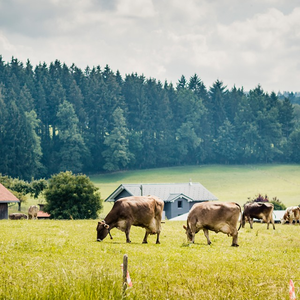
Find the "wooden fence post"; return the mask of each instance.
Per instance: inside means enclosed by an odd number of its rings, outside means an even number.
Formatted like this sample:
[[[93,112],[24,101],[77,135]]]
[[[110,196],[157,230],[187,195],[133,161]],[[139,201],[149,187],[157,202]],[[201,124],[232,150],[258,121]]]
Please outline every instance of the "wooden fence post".
[[[127,279],[128,263],[128,258],[127,254],[124,254],[123,259],[123,297],[124,297],[127,287]]]

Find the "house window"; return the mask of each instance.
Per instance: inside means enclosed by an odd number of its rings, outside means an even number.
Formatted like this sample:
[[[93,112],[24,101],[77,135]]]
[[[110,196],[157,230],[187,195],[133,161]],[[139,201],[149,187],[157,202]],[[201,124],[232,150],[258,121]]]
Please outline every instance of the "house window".
[[[178,202],[178,208],[182,208],[182,201],[180,199]]]

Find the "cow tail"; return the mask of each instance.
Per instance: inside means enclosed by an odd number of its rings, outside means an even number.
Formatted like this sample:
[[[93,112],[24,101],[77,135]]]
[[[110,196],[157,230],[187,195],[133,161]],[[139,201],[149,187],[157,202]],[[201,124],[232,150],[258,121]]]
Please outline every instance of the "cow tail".
[[[241,206],[240,205],[236,203],[238,206],[240,210],[240,224],[238,230],[239,231],[241,227],[242,223],[243,214],[242,213]]]
[[[238,231],[239,231],[241,227],[241,221],[238,229]]]

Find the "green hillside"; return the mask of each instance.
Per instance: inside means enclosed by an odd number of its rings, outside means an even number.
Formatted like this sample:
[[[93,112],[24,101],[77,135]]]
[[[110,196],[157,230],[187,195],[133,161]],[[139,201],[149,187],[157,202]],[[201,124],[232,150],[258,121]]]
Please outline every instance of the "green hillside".
[[[201,183],[221,201],[234,201],[240,204],[244,204],[250,196],[250,199],[259,193],[268,195],[270,199],[277,197],[287,206],[300,204],[300,165],[281,165],[277,164],[273,165],[240,165],[230,166],[218,165],[188,166],[168,168],[141,170],[137,171],[119,172],[107,174],[102,174],[90,176],[91,180],[99,187],[102,199],[106,199],[121,183],[166,183],[187,182],[190,180]]]

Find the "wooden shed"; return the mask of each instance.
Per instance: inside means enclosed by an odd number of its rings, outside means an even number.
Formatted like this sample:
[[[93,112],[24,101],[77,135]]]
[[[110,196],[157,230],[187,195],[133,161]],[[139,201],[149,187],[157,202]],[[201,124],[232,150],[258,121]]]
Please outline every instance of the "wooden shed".
[[[0,183],[0,220],[3,219],[8,219],[8,204],[11,203],[20,203],[20,200],[15,196],[6,188]]]
[[[109,202],[114,202],[119,199],[130,196],[154,195],[160,198],[164,201],[164,213],[167,218],[170,219],[186,213],[190,210],[193,205],[200,202],[214,200],[218,199],[200,183],[195,183],[189,182],[187,183],[175,183],[153,184],[122,184],[104,201]]]

